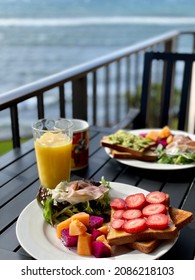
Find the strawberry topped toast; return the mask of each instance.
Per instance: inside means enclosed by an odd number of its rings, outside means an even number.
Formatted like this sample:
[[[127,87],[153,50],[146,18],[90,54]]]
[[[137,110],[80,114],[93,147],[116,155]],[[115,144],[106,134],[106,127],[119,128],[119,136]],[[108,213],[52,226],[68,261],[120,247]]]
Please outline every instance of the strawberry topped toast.
[[[111,208],[111,212],[110,229],[108,234],[107,239],[110,245],[120,245],[130,243],[137,241],[143,241],[155,239],[172,239],[178,236],[178,230],[171,218],[169,214],[169,195],[159,191],[155,191],[145,195],[142,193],[133,194],[128,196],[124,199],[118,198],[113,199],[110,204]]]

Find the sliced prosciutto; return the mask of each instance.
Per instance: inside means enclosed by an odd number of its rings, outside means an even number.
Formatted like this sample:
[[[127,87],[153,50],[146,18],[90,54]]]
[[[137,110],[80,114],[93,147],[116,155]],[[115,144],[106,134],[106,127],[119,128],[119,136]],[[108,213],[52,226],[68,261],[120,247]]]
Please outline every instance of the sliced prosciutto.
[[[108,192],[108,188],[107,188],[102,184],[98,186],[96,186],[91,183],[87,181],[73,181],[69,183],[65,182],[63,182],[59,183],[56,188],[52,190],[52,198],[54,198],[57,202],[61,202],[66,201],[72,204],[75,204],[91,200],[95,200],[103,196],[105,192]]]

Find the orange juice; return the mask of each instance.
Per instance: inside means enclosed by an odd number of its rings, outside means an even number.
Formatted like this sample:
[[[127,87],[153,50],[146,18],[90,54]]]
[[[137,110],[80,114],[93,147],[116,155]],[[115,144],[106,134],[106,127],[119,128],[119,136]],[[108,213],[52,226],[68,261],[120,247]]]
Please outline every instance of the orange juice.
[[[49,188],[55,188],[61,181],[66,180],[68,181],[70,176],[71,160],[72,139],[68,136],[61,133],[45,132],[41,137],[36,139],[35,144],[34,142],[39,175],[40,181],[42,186]]]

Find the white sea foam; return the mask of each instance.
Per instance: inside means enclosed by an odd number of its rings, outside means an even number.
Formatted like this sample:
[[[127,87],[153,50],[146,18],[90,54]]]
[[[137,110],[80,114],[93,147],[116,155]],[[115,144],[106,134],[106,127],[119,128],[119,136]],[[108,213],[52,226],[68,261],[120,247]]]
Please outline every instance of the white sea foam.
[[[43,26],[74,26],[95,25],[109,25],[118,24],[145,25],[150,25],[154,24],[159,25],[186,25],[195,24],[195,18],[191,17],[150,17],[145,16],[141,17],[135,16],[136,17],[89,17],[67,18],[22,18],[24,19],[18,18],[0,19],[0,27],[6,26],[4,27],[15,26],[38,26],[36,27]]]

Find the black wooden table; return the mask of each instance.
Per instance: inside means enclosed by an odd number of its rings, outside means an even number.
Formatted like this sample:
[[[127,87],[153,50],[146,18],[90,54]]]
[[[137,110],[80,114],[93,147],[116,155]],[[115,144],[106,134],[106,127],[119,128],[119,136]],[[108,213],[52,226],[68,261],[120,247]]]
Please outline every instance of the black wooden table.
[[[100,141],[103,135],[108,133],[107,129],[91,127],[90,132],[89,165],[87,168],[76,172],[72,172],[72,179],[87,178],[92,178],[99,181],[103,175],[106,180],[119,182],[139,187],[148,191],[159,190],[170,194],[172,206],[190,211],[195,213],[195,168],[186,169],[177,171],[169,171],[147,170],[124,165],[112,159],[108,156],[100,145]],[[38,176],[35,155],[33,147],[33,139],[23,144],[21,148],[8,153],[0,158],[0,259],[8,259],[12,260],[17,259],[32,259],[19,244],[16,235],[16,225],[17,219],[21,212],[31,201],[35,199],[39,186]],[[164,255],[159,259],[171,260],[175,259],[186,260],[194,259],[195,251],[195,220],[182,230],[178,239],[174,246]]]

